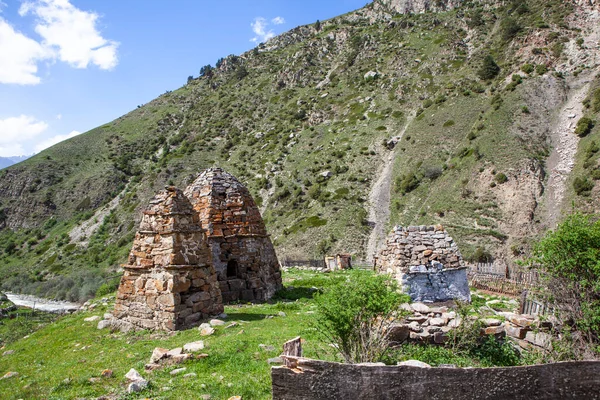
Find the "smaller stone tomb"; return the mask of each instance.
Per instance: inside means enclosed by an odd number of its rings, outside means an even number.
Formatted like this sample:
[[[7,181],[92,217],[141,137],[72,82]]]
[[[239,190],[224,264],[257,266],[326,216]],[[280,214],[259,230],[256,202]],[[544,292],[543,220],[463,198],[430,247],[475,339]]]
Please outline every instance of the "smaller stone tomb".
[[[467,277],[467,270],[457,245],[441,225],[435,226],[424,226],[396,227],[388,238],[384,247],[377,258],[375,268],[377,272],[390,274],[401,283],[406,293],[410,294],[412,301],[437,302],[454,299],[470,302],[471,298]]]
[[[350,254],[338,254],[333,256],[325,256],[325,262],[326,268],[333,271],[338,270],[351,269],[352,267],[351,260],[352,258]]]
[[[199,222],[199,217],[182,191],[174,187],[168,187],[152,199],[148,208],[143,214],[139,230],[136,235],[127,265],[123,265],[124,273],[118,290],[114,313],[115,318],[136,328],[147,329],[174,330],[184,329],[198,324],[200,320],[223,312],[223,304],[215,270],[210,260],[210,252],[205,234]]]

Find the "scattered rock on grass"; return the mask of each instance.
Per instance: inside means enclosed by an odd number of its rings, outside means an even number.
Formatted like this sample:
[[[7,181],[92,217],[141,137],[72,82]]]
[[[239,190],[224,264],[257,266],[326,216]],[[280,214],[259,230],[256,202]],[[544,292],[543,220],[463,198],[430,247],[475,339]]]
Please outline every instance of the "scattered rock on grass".
[[[171,371],[170,370],[170,375],[174,376],[175,375],[179,374],[187,370],[186,369],[185,367],[181,368],[178,368]]]
[[[18,376],[19,375],[18,372],[7,372],[0,380],[2,379],[6,379]]]
[[[147,388],[148,384],[148,381],[144,380],[138,380],[140,381],[135,381],[129,384],[127,391],[129,393],[133,393],[140,392]]]
[[[217,319],[211,319],[209,322],[211,326],[220,326],[225,325],[225,322],[221,320]]]
[[[167,349],[158,347],[154,349],[150,359],[150,364],[156,363],[162,359],[167,357],[168,352],[170,351]]]
[[[12,350],[8,350],[4,352],[3,351],[3,356],[7,356],[12,354],[16,351]]]
[[[93,322],[99,320],[100,320],[100,316],[96,316],[98,315],[94,316],[88,317],[83,320],[86,322]]]
[[[111,378],[113,375],[113,371],[109,369],[106,369],[101,372],[101,376],[105,378]]]
[[[195,373],[189,373],[184,375],[183,374],[183,378],[187,379],[197,377],[197,374]]]
[[[264,351],[274,351],[276,350],[274,346],[271,345],[259,344],[259,348],[260,348]]]
[[[140,381],[145,379],[133,368],[129,370],[129,371],[125,376],[128,380],[133,381]]]
[[[208,328],[204,328],[200,329],[200,335],[203,336],[209,336],[213,334],[214,334],[215,331],[214,328],[210,327],[206,327]]]
[[[202,341],[196,341],[194,342],[188,343],[183,346],[183,350],[184,350],[191,353],[204,349],[204,342]]]

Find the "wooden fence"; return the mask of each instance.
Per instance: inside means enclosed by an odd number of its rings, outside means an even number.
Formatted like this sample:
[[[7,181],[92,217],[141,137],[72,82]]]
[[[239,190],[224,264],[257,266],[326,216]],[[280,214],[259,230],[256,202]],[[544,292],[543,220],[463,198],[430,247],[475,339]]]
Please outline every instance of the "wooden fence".
[[[524,290],[536,287],[540,284],[540,280],[539,273],[534,270],[526,270],[517,266],[512,266],[502,263],[477,263],[479,264],[469,265],[468,274],[469,283],[473,287],[480,289],[504,294],[515,295],[519,295]]]
[[[530,297],[529,292],[526,290],[522,292],[520,302],[520,308],[519,312],[522,314],[527,314],[535,316],[553,314],[555,311],[554,307],[536,299]]]
[[[324,259],[315,259],[301,260],[284,258],[280,260],[280,265],[283,267],[313,268],[326,268],[326,264]],[[352,260],[352,269],[362,269],[373,270],[373,263],[370,264],[363,261],[356,261]]]
[[[303,260],[289,259],[285,258],[279,261],[282,267],[290,267],[311,268],[325,268],[326,266],[324,259],[315,259]]]

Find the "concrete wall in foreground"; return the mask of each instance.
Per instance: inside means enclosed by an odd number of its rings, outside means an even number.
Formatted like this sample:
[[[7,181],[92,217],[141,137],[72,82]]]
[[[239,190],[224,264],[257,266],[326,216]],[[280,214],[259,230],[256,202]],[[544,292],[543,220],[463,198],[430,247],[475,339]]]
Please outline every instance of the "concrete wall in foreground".
[[[521,367],[495,368],[423,368],[407,366],[392,366],[340,364],[301,358],[284,357],[291,367],[272,367],[272,388],[274,400],[335,399],[375,399],[430,400],[438,399],[449,400],[489,400],[509,399],[513,400],[564,399],[600,399],[600,362],[594,361],[561,363]]]

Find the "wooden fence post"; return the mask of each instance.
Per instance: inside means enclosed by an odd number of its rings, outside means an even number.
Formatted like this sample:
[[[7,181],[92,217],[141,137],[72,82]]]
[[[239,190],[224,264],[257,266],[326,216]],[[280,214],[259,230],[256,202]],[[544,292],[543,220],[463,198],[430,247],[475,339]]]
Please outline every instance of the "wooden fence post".
[[[522,294],[521,292],[520,304],[520,308],[519,310],[520,314],[524,314],[525,312],[525,307],[527,299],[528,291],[529,290],[523,290]]]
[[[301,337],[299,336],[295,338],[288,341],[283,344],[283,355],[286,356],[302,357]],[[284,357],[284,364],[288,367],[292,367],[292,363]]]

